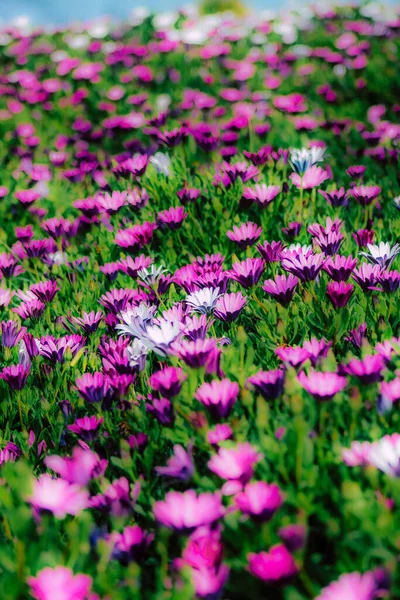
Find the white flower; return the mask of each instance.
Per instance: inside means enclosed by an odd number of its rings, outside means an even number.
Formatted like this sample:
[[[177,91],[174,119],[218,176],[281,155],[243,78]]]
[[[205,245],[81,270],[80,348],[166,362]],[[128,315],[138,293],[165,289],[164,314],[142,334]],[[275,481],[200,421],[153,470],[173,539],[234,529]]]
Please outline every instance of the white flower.
[[[136,338],[140,338],[147,326],[153,324],[154,314],[157,308],[154,306],[149,306],[143,303],[142,302],[139,306],[131,308],[118,315],[123,322],[124,323],[116,325],[116,329],[118,330],[120,335],[126,334]]]
[[[396,244],[391,248],[390,243],[386,242],[382,242],[378,245],[374,244],[368,244],[367,247],[370,252],[360,252],[359,254],[363,256],[368,259],[372,263],[378,265],[383,268],[389,268],[392,264],[398,254],[400,254],[400,244]]]
[[[369,456],[369,462],[374,466],[388,475],[394,477],[400,477],[400,435],[396,434],[385,436],[380,440],[372,444],[371,445]]]
[[[393,200],[393,202],[395,206],[399,211],[400,209],[400,196],[396,196]]]
[[[158,267],[152,265],[148,268],[144,268],[138,271],[138,275],[142,281],[146,284],[151,287],[156,284],[162,274],[167,271],[162,266]]]
[[[160,318],[156,324],[147,327],[145,331],[140,338],[140,340],[146,348],[153,351],[160,356],[167,356],[170,345],[176,340],[180,333],[180,325],[178,321],[173,321],[173,322]]]
[[[325,152],[325,148],[316,147],[312,147],[311,149],[304,148],[298,149],[294,149],[291,151],[290,162],[293,168],[299,175],[303,175],[308,169],[318,163],[323,161],[324,154]]]
[[[220,294],[219,288],[204,288],[198,291],[192,293],[188,295],[185,301],[188,306],[190,306],[193,312],[198,312],[204,314],[209,313],[213,311],[216,305],[218,298]]]
[[[156,152],[150,159],[150,161],[155,167],[158,173],[162,173],[166,176],[169,176],[171,167],[171,161],[168,155],[160,152]]]
[[[128,346],[127,351],[129,362],[130,368],[135,368],[139,371],[143,370],[145,366],[148,349],[139,339],[135,339],[132,344]]]

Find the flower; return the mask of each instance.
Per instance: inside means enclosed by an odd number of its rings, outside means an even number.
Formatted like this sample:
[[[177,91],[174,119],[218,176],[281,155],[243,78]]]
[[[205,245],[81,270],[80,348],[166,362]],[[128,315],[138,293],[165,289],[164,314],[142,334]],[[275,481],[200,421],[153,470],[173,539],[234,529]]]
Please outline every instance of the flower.
[[[219,296],[215,306],[214,312],[214,316],[218,319],[224,322],[232,322],[237,319],[247,302],[247,298],[241,294],[241,291],[236,293],[230,293],[223,294]]]
[[[247,483],[244,489],[235,496],[235,504],[240,511],[250,516],[254,521],[261,522],[270,520],[276,511],[281,505],[283,501],[282,495],[279,488],[276,484],[268,484],[262,481]]]
[[[334,281],[327,284],[326,292],[329,299],[335,308],[345,307],[347,304],[354,291],[354,286],[351,284],[347,284],[342,281],[338,282]]]
[[[385,436],[380,440],[371,444],[368,455],[368,463],[374,466],[386,474],[391,477],[400,477],[400,434],[394,433],[394,434]]]
[[[304,282],[316,279],[325,261],[325,256],[322,254],[313,254],[305,255],[301,253],[296,256],[294,255],[282,254],[281,263],[283,268],[291,273]]]
[[[346,377],[341,376],[336,373],[328,372],[319,372],[311,370],[308,376],[302,371],[298,376],[298,379],[303,388],[307,390],[316,400],[325,401],[331,400],[334,396],[345,388],[347,383]]]
[[[218,454],[211,457],[208,463],[208,468],[220,477],[224,479],[237,481],[243,484],[247,483],[252,477],[255,464],[264,457],[248,442],[239,444],[235,447],[231,448],[219,448]]]
[[[194,467],[191,450],[192,450],[192,444],[189,444],[188,451],[187,451],[180,445],[176,444],[173,449],[175,453],[168,459],[167,466],[163,467],[154,467],[158,475],[170,477],[185,481],[189,480],[192,476],[194,472]]]
[[[315,600],[373,600],[376,598],[382,597],[380,593],[383,589],[387,589],[387,585],[385,581],[381,581],[381,573],[370,571],[362,574],[357,572],[343,574],[335,581],[322,590]]]
[[[0,378],[4,380],[7,383],[11,390],[20,390],[24,388],[28,377],[30,372],[30,366],[25,366],[21,364],[16,365],[12,365],[7,367],[4,367],[0,373]]]
[[[256,374],[248,378],[246,383],[250,384],[267,400],[273,400],[277,398],[282,394],[283,390],[285,374],[282,369],[275,369],[277,370],[264,371],[260,371]]]
[[[287,579],[293,576],[297,573],[297,568],[292,556],[283,544],[277,544],[270,549],[269,552],[262,552],[258,554],[252,553],[248,554],[249,568],[251,573],[263,581],[271,583]]]
[[[357,263],[357,259],[350,256],[346,257],[346,256],[337,255],[333,257],[329,256],[324,263],[323,270],[327,272],[330,278],[337,282],[344,282],[348,280],[354,269]]]
[[[262,287],[262,289],[284,307],[287,307],[293,298],[299,279],[291,274],[287,276],[283,275],[277,275],[275,280],[270,279],[265,281]]]
[[[92,583],[92,578],[85,574],[80,574],[74,575],[71,569],[63,566],[59,566],[54,568],[47,567],[43,569],[34,577],[29,577],[27,581],[30,587],[32,596],[37,600],[88,600],[88,597]]]
[[[206,287],[198,291],[193,292],[186,297],[185,301],[187,305],[191,308],[193,312],[198,312],[203,314],[207,314],[211,312],[215,309],[219,295],[220,290],[217,288]]]
[[[260,207],[264,208],[273,201],[280,192],[280,186],[276,185],[268,185],[264,184],[256,184],[253,188],[247,187],[243,192],[243,199],[252,201]]]
[[[400,244],[394,244],[392,248],[389,243],[382,242],[378,245],[372,244],[367,244],[368,252],[360,252],[360,255],[365,257],[373,264],[378,265],[382,268],[389,268],[392,264],[398,254],[400,254]]]
[[[265,264],[262,259],[254,258],[255,259],[249,258],[241,262],[234,263],[231,270],[228,273],[229,278],[236,281],[245,288],[250,288],[256,284],[257,284],[265,268]]]
[[[160,152],[156,152],[150,159],[151,164],[153,164],[157,172],[162,174],[168,177],[170,175],[171,167],[171,161],[168,155]]]
[[[151,376],[149,382],[152,389],[159,392],[163,396],[170,398],[179,394],[182,384],[186,380],[186,376],[180,367],[164,367],[163,369],[156,372]]]
[[[266,263],[278,262],[280,261],[281,253],[284,247],[282,241],[277,241],[267,242],[267,241],[262,244],[257,244],[257,249]]]
[[[131,562],[136,562],[141,559],[146,548],[154,536],[146,534],[138,525],[127,526],[123,531],[122,533],[115,533],[110,535],[110,540],[113,545],[113,548],[111,558],[115,560],[119,560],[122,565],[126,566]]]
[[[314,166],[310,166],[301,177],[298,173],[293,173],[289,176],[293,183],[299,190],[300,188],[307,189],[312,189],[319,186],[327,179],[329,179],[329,175],[326,170],[320,167]]]
[[[61,519],[68,515],[77,515],[88,506],[89,499],[89,495],[87,491],[81,489],[78,485],[69,483],[62,479],[54,479],[49,475],[45,473],[39,479],[34,482],[33,493],[28,499],[36,511],[48,511],[53,513],[57,518]]]
[[[226,235],[229,239],[237,244],[239,248],[244,249],[249,246],[254,245],[260,236],[262,232],[262,228],[256,224],[251,222],[247,222],[239,226],[234,226],[232,231],[228,231]]]
[[[338,207],[342,206],[344,207],[348,205],[348,195],[343,186],[337,190],[326,191],[318,190],[318,193],[323,196],[330,205],[334,207]]]
[[[325,152],[325,148],[322,148],[313,146],[311,149],[304,148],[298,149],[292,149],[290,157],[290,163],[294,171],[301,176],[305,174],[307,170],[314,166],[316,164],[323,161],[324,156]]]
[[[356,200],[363,206],[366,206],[372,203],[378,196],[381,192],[381,188],[378,186],[369,186],[364,185],[360,186],[357,186],[350,189],[348,193],[350,195]]]
[[[214,379],[211,383],[205,383],[199,388],[195,394],[195,398],[205,406],[210,413],[212,415],[216,418],[226,418],[230,413],[233,406],[237,399],[239,392],[239,385],[235,382],[230,381],[230,380],[226,378],[219,381]]]
[[[347,365],[343,366],[342,369],[344,373],[351,375],[357,378],[365,385],[377,382],[381,380],[381,373],[385,365],[385,361],[383,357],[379,355],[367,355],[362,359],[352,358]]]
[[[80,436],[84,441],[90,441],[96,438],[98,434],[99,429],[104,421],[104,417],[97,417],[94,415],[90,417],[86,416],[82,418],[77,419],[74,424],[68,425],[68,429],[74,433]]]
[[[87,485],[92,479],[104,474],[108,463],[105,459],[100,460],[99,456],[88,448],[83,448],[78,446],[73,449],[72,457],[63,457],[54,455],[45,457],[45,463],[47,467],[57,473],[61,478],[69,483],[78,485],[83,487]]]
[[[189,532],[201,526],[210,525],[214,523],[222,517],[224,513],[224,509],[219,494],[206,492],[198,495],[194,490],[188,490],[185,492],[178,492],[172,491],[167,493],[164,501],[157,501],[154,506],[153,512],[156,520],[163,525],[181,532]]]

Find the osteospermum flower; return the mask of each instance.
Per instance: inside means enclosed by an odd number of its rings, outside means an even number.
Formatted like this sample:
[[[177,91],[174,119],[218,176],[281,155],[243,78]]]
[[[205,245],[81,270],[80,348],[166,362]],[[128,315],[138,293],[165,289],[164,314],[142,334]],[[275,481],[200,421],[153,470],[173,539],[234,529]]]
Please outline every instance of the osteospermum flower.
[[[194,466],[192,458],[192,443],[186,451],[181,445],[176,444],[173,449],[175,453],[168,460],[167,465],[163,467],[159,466],[155,468],[156,473],[161,476],[165,476],[178,479],[185,481],[190,479],[194,472]]]
[[[199,388],[195,394],[195,398],[205,406],[210,413],[212,415],[217,418],[226,418],[229,414],[233,406],[237,399],[239,392],[239,385],[235,382],[230,381],[230,380],[226,378],[221,380],[214,380],[210,383],[205,383]]]
[[[349,190],[348,194],[352,196],[363,206],[366,206],[370,204],[378,197],[381,192],[381,188],[378,186],[368,186],[364,185],[362,186],[358,186],[354,187]]]
[[[78,419],[71,425],[68,425],[68,430],[74,433],[79,436],[86,441],[90,441],[96,438],[98,434],[99,430],[101,426],[104,421],[104,417],[97,417],[94,415],[90,417],[86,416]]]
[[[262,228],[254,223],[249,222],[243,224],[239,226],[234,226],[232,231],[228,231],[226,235],[229,239],[237,244],[239,248],[245,249],[248,246],[254,245],[259,238],[262,232]]]
[[[266,263],[271,263],[280,261],[281,254],[284,247],[283,243],[281,241],[277,241],[267,242],[267,241],[262,244],[257,244],[257,249]]]
[[[248,258],[241,262],[234,263],[231,270],[229,272],[229,278],[235,280],[246,289],[255,285],[260,279],[265,267],[265,262],[261,259],[253,258]]]
[[[154,516],[156,520],[163,525],[181,532],[189,532],[201,526],[208,526],[219,520],[224,515],[224,509],[222,504],[220,495],[215,493],[204,493],[197,495],[194,490],[188,490],[185,492],[176,492],[172,491],[167,494],[164,501],[157,501],[154,506]]]
[[[270,279],[265,281],[262,288],[267,294],[273,298],[280,304],[285,307],[287,307],[293,298],[299,279],[291,274],[287,276],[283,275],[277,275],[275,280]]]
[[[360,252],[360,254],[369,260],[373,264],[378,265],[382,268],[389,268],[400,253],[400,244],[395,244],[391,248],[390,243],[386,242],[382,242],[377,245],[371,244],[367,244],[368,252]]]
[[[321,185],[325,180],[329,179],[329,175],[326,170],[320,167],[314,166],[309,167],[301,177],[298,173],[293,173],[289,176],[293,183],[299,190],[300,188],[307,189],[312,189]]]
[[[99,372],[92,374],[86,373],[76,380],[76,387],[80,396],[88,402],[93,403],[100,402],[110,393],[110,387],[108,382],[103,373]]]
[[[218,454],[211,457],[208,463],[208,468],[222,478],[227,480],[231,480],[239,482],[243,484],[247,483],[253,475],[254,467],[263,457],[254,446],[248,443],[242,443],[233,448],[220,448]]]
[[[214,311],[214,316],[218,319],[224,322],[232,322],[236,320],[242,311],[245,306],[247,302],[247,298],[241,294],[241,291],[236,293],[228,293],[220,295],[216,303]]]
[[[310,255],[298,254],[298,256],[282,254],[281,263],[283,268],[291,273],[303,282],[316,279],[325,261],[325,256],[322,254],[308,254]]]
[[[322,148],[313,146],[311,149],[304,148],[298,149],[292,149],[290,156],[290,163],[294,171],[301,176],[310,168],[316,164],[323,161],[325,152],[325,148]]]
[[[20,364],[16,365],[12,365],[7,367],[4,367],[0,373],[0,378],[4,380],[10,388],[12,390],[20,390],[24,388],[28,377],[30,372],[30,367]]]
[[[357,378],[365,385],[377,382],[381,380],[381,374],[385,366],[385,360],[381,355],[377,354],[378,355],[367,355],[361,359],[353,358],[344,366],[342,368],[344,372]]]
[[[298,379],[303,388],[307,390],[316,400],[325,401],[331,400],[334,396],[345,388],[347,383],[346,377],[341,376],[336,373],[311,371],[309,375],[306,375],[303,371],[298,375]]]
[[[249,187],[244,190],[243,194],[243,198],[246,200],[251,201],[258,205],[259,207],[264,208],[270,204],[278,195],[280,192],[280,186],[276,185],[268,185],[264,184],[256,184],[253,189]]]
[[[70,568],[59,566],[54,568],[47,567],[43,569],[34,577],[28,577],[28,582],[32,596],[37,600],[88,600],[93,578],[85,574],[74,574]]]
[[[346,257],[346,256],[337,255],[333,257],[328,257],[324,263],[323,270],[327,272],[330,278],[337,282],[344,282],[348,280],[354,269],[357,263],[357,259],[350,256]]]
[[[70,484],[66,481],[62,479],[54,479],[49,475],[45,473],[38,480],[34,482],[33,491],[28,500],[35,510],[39,512],[44,511],[48,511],[54,514],[58,518],[62,519],[67,515],[77,515],[88,506],[89,496],[87,491],[81,489],[78,485]]]
[[[335,581],[324,588],[315,600],[373,600],[376,598],[382,597],[381,593],[388,589],[388,582],[384,572],[371,571],[362,574],[358,572],[348,573],[341,575],[337,581]]]
[[[334,281],[327,284],[326,293],[333,306],[337,308],[345,307],[348,303],[348,302],[354,291],[354,286],[351,284],[347,284],[342,281],[338,282]]]
[[[260,371],[247,379],[247,383],[252,385],[266,400],[273,400],[277,398],[282,394],[284,385],[284,379],[285,375],[283,369],[274,369],[276,370],[264,371]]]
[[[238,509],[245,514],[249,515],[255,522],[262,522],[270,520],[276,511],[282,505],[283,497],[277,484],[268,484],[262,481],[247,483],[244,489],[235,496],[235,503]]]
[[[289,552],[283,544],[274,545],[268,552],[262,552],[258,554],[252,553],[248,554],[249,568],[251,573],[260,579],[266,582],[272,583],[288,579],[297,573],[297,568],[293,558]]]
[[[190,307],[193,312],[198,312],[203,314],[207,314],[211,312],[215,309],[220,292],[219,288],[208,288],[208,287],[192,293],[187,296],[184,302]]]
[[[176,207],[170,207],[169,209],[159,212],[157,216],[157,220],[160,226],[175,230],[179,228],[188,215],[185,211],[183,206]]]
[[[324,197],[325,199],[331,206],[335,207],[348,206],[348,195],[346,192],[344,186],[336,190],[326,191],[318,190],[318,193]]]

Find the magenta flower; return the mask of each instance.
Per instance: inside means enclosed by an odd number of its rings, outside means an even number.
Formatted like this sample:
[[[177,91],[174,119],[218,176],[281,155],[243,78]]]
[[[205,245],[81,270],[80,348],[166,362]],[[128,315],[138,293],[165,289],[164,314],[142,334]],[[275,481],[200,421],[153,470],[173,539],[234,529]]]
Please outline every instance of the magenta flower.
[[[239,510],[245,514],[249,515],[251,519],[257,522],[264,522],[270,520],[283,502],[283,498],[279,488],[276,484],[268,484],[262,481],[247,483],[244,489],[235,496],[235,503]]]
[[[337,308],[345,307],[347,304],[354,291],[354,286],[351,284],[347,284],[342,281],[340,282],[334,281],[327,284],[326,293],[333,306]]]
[[[368,245],[373,243],[375,234],[374,230],[370,229],[361,229],[357,231],[352,233],[352,235],[356,242],[359,247],[367,247]]]
[[[159,212],[157,216],[157,221],[161,228],[166,227],[172,230],[175,230],[181,227],[182,224],[189,214],[185,212],[184,206],[179,206],[177,207],[170,207],[169,209]]]
[[[329,179],[329,175],[326,170],[320,167],[314,165],[308,168],[305,172],[303,176],[301,176],[297,173],[291,173],[290,178],[297,189],[303,188],[304,189],[312,189],[321,185],[325,180]]]
[[[187,452],[181,445],[176,444],[173,449],[175,453],[168,460],[167,465],[163,467],[154,467],[158,475],[174,478],[185,481],[189,480],[192,476],[194,472],[194,466],[192,458],[192,444],[189,444]]]
[[[46,307],[46,306],[42,301],[38,300],[31,300],[33,301],[22,302],[18,307],[13,309],[13,311],[20,316],[22,320],[26,320],[30,318],[33,319],[38,319],[43,313]]]
[[[365,166],[361,165],[353,165],[346,169],[346,173],[352,178],[356,179],[360,178],[365,174],[366,168]]]
[[[34,482],[33,494],[27,499],[37,512],[48,511],[54,514],[58,518],[62,519],[67,515],[77,515],[88,506],[89,496],[87,491],[81,489],[78,485],[70,484],[66,481],[62,479],[53,479],[49,474],[42,474],[39,479]]]
[[[265,281],[262,287],[263,290],[280,304],[285,307],[287,307],[293,298],[299,279],[291,274],[287,276],[283,275],[277,275],[275,280],[271,279]]]
[[[223,479],[236,481],[245,484],[253,477],[254,466],[264,457],[248,442],[239,444],[235,447],[231,448],[219,448],[218,454],[213,456],[208,463],[208,468]]]
[[[47,467],[57,473],[61,478],[69,483],[78,485],[84,487],[93,479],[103,475],[108,464],[108,460],[100,459],[98,455],[87,448],[85,449],[79,446],[73,448],[72,457],[63,457],[54,455],[45,457],[45,463]]]
[[[90,417],[86,416],[82,418],[77,419],[74,424],[68,425],[68,429],[86,441],[91,441],[97,437],[99,430],[101,426],[104,421],[104,417],[97,417],[94,415]]]
[[[267,400],[273,400],[279,397],[283,391],[285,374],[282,369],[275,369],[277,370],[264,371],[260,371],[256,374],[248,378],[246,383],[251,384],[256,390],[259,393]]]
[[[214,380],[210,383],[205,383],[199,388],[195,394],[195,398],[204,405],[214,418],[226,418],[230,413],[234,404],[236,401],[239,394],[239,385],[235,382],[230,381],[230,380],[226,378],[221,380]]]
[[[312,370],[308,376],[302,371],[298,374],[298,379],[303,388],[311,394],[316,400],[325,401],[331,400],[334,396],[345,388],[347,383],[346,377],[341,376],[333,372],[319,372]]]
[[[262,259],[254,258],[255,259],[249,258],[241,262],[237,262],[232,265],[232,268],[229,272],[229,278],[234,280],[247,289],[257,284],[261,277],[265,267],[265,263]]]
[[[40,301],[44,303],[48,303],[52,301],[60,288],[58,287],[57,282],[53,280],[48,280],[50,281],[42,282],[38,283],[31,286],[30,290]]]
[[[273,201],[280,192],[280,186],[276,185],[268,185],[264,184],[256,184],[254,188],[249,187],[244,189],[243,195],[243,199],[252,201],[260,207],[264,208]]]
[[[126,200],[127,193],[126,191],[118,192],[120,191],[115,191],[111,193],[112,194],[107,193],[103,196],[99,196],[97,202],[99,207],[102,212],[107,212],[110,216],[119,212],[121,208],[127,204],[127,198]]]
[[[196,594],[200,598],[212,599],[220,596],[223,586],[224,586],[229,575],[229,567],[223,564],[222,564],[216,569],[192,569],[192,579]]]
[[[197,368],[205,366],[211,363],[215,356],[216,352],[218,352],[215,340],[211,338],[205,339],[198,339],[194,341],[189,341],[183,340],[179,342],[175,342],[172,346],[173,353],[178,356],[191,368]]]
[[[179,394],[183,383],[186,379],[186,376],[180,367],[164,367],[163,369],[156,372],[151,376],[149,382],[152,389],[158,392],[163,396],[171,398]]]
[[[23,338],[27,331],[25,327],[20,328],[17,322],[12,320],[4,321],[0,322],[1,328],[1,342],[3,347],[11,348],[17,345],[22,338]]]
[[[382,271],[378,277],[378,281],[382,288],[383,292],[388,293],[393,293],[397,291],[400,287],[400,271]]]
[[[289,365],[295,368],[300,367],[304,363],[311,358],[308,350],[303,347],[296,346],[290,347],[280,346],[275,349],[275,354],[281,359],[284,364]]]
[[[248,222],[238,226],[234,226],[232,231],[228,231],[226,235],[229,239],[237,244],[239,248],[244,249],[249,246],[254,245],[259,238],[262,232],[262,228],[255,224],[256,223]]]
[[[310,360],[314,367],[316,365],[319,359],[324,359],[327,355],[329,350],[332,345],[332,342],[327,342],[326,340],[322,339],[319,340],[313,337],[308,342],[308,340],[303,343],[303,349],[309,353]]]
[[[325,199],[331,206],[335,207],[348,206],[348,195],[343,186],[337,190],[332,190],[328,192],[320,190],[317,192],[325,198]]]
[[[262,552],[258,554],[252,553],[248,554],[249,568],[251,573],[260,579],[268,583],[273,583],[286,580],[294,576],[297,572],[297,568],[292,556],[283,544],[277,544],[270,549],[269,552]]]
[[[177,190],[177,195],[182,205],[187,205],[185,204],[193,203],[199,198],[201,194],[201,190],[195,188],[191,188],[185,187],[178,191]]]
[[[165,500],[156,502],[153,510],[156,521],[165,526],[174,529],[183,533],[192,531],[197,528],[202,526],[211,525],[220,519],[224,515],[224,510],[221,500],[220,495],[207,492],[197,495],[194,490],[188,490],[185,492],[176,492],[172,491],[167,494]]]
[[[119,561],[122,565],[126,566],[131,562],[137,562],[141,560],[146,549],[146,548],[153,538],[153,535],[149,535],[137,525],[125,527],[122,533],[115,533],[110,535],[110,540],[114,546],[112,551],[111,558]]]
[[[61,566],[54,568],[47,567],[43,569],[34,577],[29,577],[28,580],[32,596],[37,600],[89,600],[89,596],[92,580],[90,576],[83,574],[74,575],[71,569]]]
[[[83,330],[86,335],[90,335],[96,332],[103,317],[103,313],[100,311],[95,312],[91,311],[90,313],[84,312],[81,318],[75,317],[71,317],[71,320],[76,324]]]
[[[233,437],[233,432],[231,428],[228,424],[217,424],[214,428],[209,430],[207,434],[207,441],[212,445],[217,446],[221,441],[225,441]]]
[[[354,270],[351,276],[361,288],[364,292],[372,290],[377,289],[377,285],[379,278],[381,274],[381,269],[379,265],[373,265],[369,263],[362,263],[358,268]]]
[[[247,298],[241,294],[241,291],[236,293],[227,293],[220,296],[217,301],[214,312],[214,316],[218,319],[224,322],[232,322],[237,319],[240,314],[245,306],[247,301]]]

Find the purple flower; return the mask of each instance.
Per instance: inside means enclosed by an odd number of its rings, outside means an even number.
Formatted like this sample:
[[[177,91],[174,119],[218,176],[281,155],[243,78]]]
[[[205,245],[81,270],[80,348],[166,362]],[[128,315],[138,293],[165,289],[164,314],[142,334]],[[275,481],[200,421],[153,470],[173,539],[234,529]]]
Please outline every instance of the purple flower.
[[[214,380],[210,383],[205,383],[199,388],[195,394],[195,398],[204,405],[214,418],[226,418],[230,413],[239,393],[239,385],[235,382],[230,381],[230,380],[226,378],[221,380]]]
[[[115,533],[110,535],[110,540],[114,546],[112,551],[111,558],[119,561],[122,565],[126,566],[131,562],[139,562],[143,556],[145,550],[154,536],[148,534],[137,525],[128,526],[123,531],[122,533]]]
[[[356,349],[361,349],[362,343],[367,331],[366,323],[361,323],[358,327],[354,329],[349,332],[348,336],[345,337],[345,340],[351,343]]]
[[[3,368],[0,374],[0,378],[4,380],[10,388],[12,390],[19,390],[23,389],[25,385],[30,372],[30,367],[19,364],[17,365],[13,365]]]
[[[320,247],[321,251],[326,255],[331,256],[338,252],[345,236],[341,232],[331,231],[328,233],[320,233],[314,237],[314,241],[316,245]]]
[[[220,495],[208,492],[197,495],[194,490],[187,490],[185,493],[172,491],[167,494],[164,501],[157,501],[154,506],[154,516],[156,520],[163,525],[183,533],[192,531],[197,528],[203,526],[211,525],[220,519],[224,515],[224,510],[221,500]]]
[[[54,455],[45,457],[45,463],[47,467],[57,473],[61,478],[69,483],[78,485],[84,487],[94,478],[98,477],[104,474],[108,461],[101,458],[89,449],[78,446],[73,449],[72,457],[63,457]]]
[[[323,589],[315,600],[372,600],[384,597],[381,593],[388,589],[387,581],[385,577],[381,578],[381,573],[370,571],[362,574],[357,572],[343,574],[336,580]]]
[[[221,441],[225,441],[233,437],[233,432],[231,428],[228,424],[217,424],[214,429],[210,429],[207,434],[207,441],[212,445],[217,446]]]
[[[283,498],[279,488],[276,484],[268,484],[262,481],[247,483],[244,489],[235,496],[235,503],[239,510],[245,514],[249,515],[255,522],[264,522],[270,520],[276,511],[282,505]]]
[[[43,313],[46,307],[46,306],[42,301],[38,300],[34,300],[26,302],[22,302],[18,307],[13,309],[13,311],[20,316],[22,320],[30,319],[38,319]]]
[[[265,281],[262,287],[263,290],[280,304],[285,307],[287,307],[293,298],[299,279],[291,274],[287,276],[283,275],[277,275],[275,280],[270,279]]]
[[[314,280],[318,275],[325,261],[325,256],[322,254],[309,254],[311,255],[298,254],[297,256],[293,256],[282,255],[281,262],[283,268],[299,278],[302,282]]]
[[[205,339],[198,339],[195,341],[189,341],[183,340],[179,342],[175,342],[172,347],[174,354],[178,356],[191,368],[197,368],[205,366],[212,362],[217,350],[215,339],[210,338]]]
[[[372,244],[374,239],[375,232],[371,229],[361,229],[357,231],[352,233],[354,239],[359,247],[367,247],[368,244]]]
[[[351,177],[357,179],[357,178],[361,178],[364,174],[366,170],[366,167],[362,165],[353,165],[346,169],[346,173]]]
[[[153,415],[158,421],[161,425],[166,426],[171,426],[174,422],[174,415],[173,406],[170,400],[166,398],[155,398],[149,395],[149,399],[152,402],[146,403],[146,411]]]
[[[82,418],[77,419],[74,424],[68,425],[68,429],[86,441],[91,441],[97,437],[99,430],[101,426],[104,421],[104,417],[97,417],[94,415],[90,417],[86,416]]]
[[[131,277],[135,279],[138,275],[139,271],[145,269],[151,265],[153,261],[152,258],[146,256],[143,254],[133,259],[132,257],[128,256],[117,263],[115,263],[119,270]]]
[[[1,339],[3,347],[11,348],[17,345],[22,338],[23,338],[27,331],[25,327],[20,328],[17,322],[12,320],[6,321],[1,321]]]
[[[378,281],[382,288],[385,293],[394,293],[399,289],[400,285],[400,271],[382,271],[378,277]]]
[[[376,289],[376,285],[381,272],[379,265],[374,265],[367,263],[362,263],[359,268],[354,270],[351,276],[360,286],[363,291],[368,291]]]
[[[163,369],[156,372],[151,376],[149,382],[152,389],[158,392],[163,396],[170,398],[178,395],[181,389],[182,385],[186,378],[181,367],[164,367]]]
[[[146,155],[137,155],[132,158],[126,160],[121,163],[113,169],[113,171],[117,177],[129,178],[131,174],[134,177],[141,177],[145,172],[149,163],[150,158]]]
[[[42,337],[39,346],[39,354],[54,364],[55,362],[63,363],[65,359],[66,355],[70,354],[73,358],[85,344],[85,338],[76,334],[69,335],[56,339],[51,336]]]
[[[311,394],[316,400],[325,401],[331,400],[334,396],[345,388],[347,383],[346,377],[341,376],[336,373],[330,372],[319,372],[311,370],[308,376],[302,371],[298,376],[298,379],[303,388]]]
[[[262,552],[258,554],[252,553],[248,554],[249,568],[250,572],[257,577],[265,582],[272,583],[279,581],[286,580],[293,576],[298,572],[293,558],[284,545],[279,544],[274,546],[267,552]]]
[[[118,213],[122,207],[126,205],[127,201],[126,197],[128,192],[124,191],[121,192],[117,191],[113,191],[111,194],[107,193],[103,196],[98,196],[98,205],[102,211],[107,213],[111,215]]]
[[[257,249],[266,263],[279,262],[281,257],[281,253],[283,249],[284,245],[281,241],[277,241],[267,242],[267,241],[262,244],[257,244]]]
[[[12,277],[16,277],[25,272],[25,269],[20,265],[18,265],[18,261],[13,255],[5,253],[1,253],[0,256],[0,273],[3,277],[7,278]]]
[[[82,318],[72,317],[71,316],[71,320],[79,326],[80,326],[86,335],[90,335],[96,332],[103,317],[101,310],[96,312],[92,311],[89,313],[83,312]]]
[[[295,346],[293,347],[289,347],[280,346],[275,349],[275,354],[286,364],[296,368],[300,367],[303,363],[310,359],[310,355],[309,351],[302,347]]]
[[[31,286],[30,290],[40,301],[44,303],[48,303],[52,301],[60,288],[58,286],[56,281],[51,280],[44,282],[37,283]]]
[[[173,456],[168,459],[167,466],[163,467],[154,467],[158,475],[179,479],[185,481],[189,480],[192,476],[194,472],[194,466],[192,458],[192,444],[189,444],[187,452],[181,445],[176,444],[173,448],[174,452]]]
[[[373,264],[380,266],[382,268],[390,268],[397,255],[400,255],[400,244],[394,244],[392,248],[389,243],[381,242],[379,245],[367,244],[368,252],[360,252],[360,254],[369,260]]]
[[[330,278],[337,282],[344,282],[348,280],[354,269],[357,263],[357,259],[350,256],[346,257],[346,256],[337,255],[334,257],[328,257],[325,262],[323,266],[323,270],[327,272]]]
[[[329,204],[334,207],[347,206],[348,204],[348,196],[343,186],[339,190],[332,190],[328,192],[320,190],[317,192],[322,195]]]
[[[348,193],[350,195],[363,206],[368,206],[378,197],[381,192],[381,188],[378,186],[369,186],[363,185],[361,186],[357,186],[350,189]]]
[[[327,284],[326,293],[329,299],[335,308],[345,307],[347,304],[354,291],[354,286],[351,284],[347,284],[342,281],[340,282],[334,281]]]
[[[182,205],[184,205],[195,202],[199,197],[201,194],[201,190],[195,189],[197,188],[191,188],[185,187],[178,191],[177,190],[177,195]]]
[[[247,222],[239,226],[234,226],[232,231],[228,231],[226,235],[229,239],[237,244],[239,248],[244,249],[249,246],[254,245],[260,236],[262,232],[262,228],[256,224],[251,222]]]
[[[282,540],[285,546],[290,552],[294,552],[302,548],[304,545],[306,537],[306,531],[304,525],[290,524],[279,529],[279,536]]]
[[[110,387],[108,382],[102,372],[98,372],[93,374],[86,373],[76,380],[76,385],[79,395],[86,401],[90,403],[102,402],[110,393]]]
[[[241,262],[237,262],[232,265],[232,269],[228,272],[229,278],[234,280],[247,289],[257,284],[261,277],[265,267],[265,264],[263,260],[258,258],[248,258]]]
[[[252,385],[266,400],[273,400],[277,398],[282,394],[283,390],[285,374],[282,369],[275,369],[277,370],[261,371],[247,379],[247,383]]]

